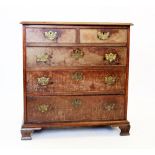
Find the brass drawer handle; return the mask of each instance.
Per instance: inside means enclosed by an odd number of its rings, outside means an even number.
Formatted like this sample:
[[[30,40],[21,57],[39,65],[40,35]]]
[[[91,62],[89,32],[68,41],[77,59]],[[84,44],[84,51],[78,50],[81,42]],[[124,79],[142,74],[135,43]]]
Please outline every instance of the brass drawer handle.
[[[49,56],[47,53],[45,53],[42,55],[36,56],[36,62],[38,63],[42,62],[40,63],[44,63],[48,62]]]
[[[117,54],[113,53],[106,53],[104,57],[104,60],[108,61],[110,63],[115,62],[117,58]]]
[[[45,76],[37,78],[37,81],[39,85],[44,86],[48,85],[49,83],[50,78],[44,77]]]
[[[78,49],[74,49],[71,53],[71,57],[75,59],[75,60],[79,60],[79,59],[84,57],[84,53],[81,49],[77,48]]]
[[[42,104],[37,106],[37,110],[42,113],[44,113],[48,111],[49,109],[49,105],[45,104]]]
[[[104,105],[104,109],[107,111],[111,111],[115,109],[116,104],[114,103],[107,103]]]
[[[104,79],[105,84],[110,85],[114,85],[116,83],[117,77],[115,76],[105,76]]]
[[[76,72],[72,74],[72,79],[76,81],[84,80],[83,79],[83,73],[81,72]]]
[[[109,38],[110,36],[110,32],[103,32],[99,31],[98,33],[97,31],[97,38],[100,40],[105,40]]]
[[[44,35],[47,39],[52,40],[52,41],[56,39],[58,36],[57,32],[53,31],[47,31],[49,32],[45,32]]]
[[[76,98],[77,99],[73,99],[71,103],[76,109],[78,107],[82,104],[81,100]]]

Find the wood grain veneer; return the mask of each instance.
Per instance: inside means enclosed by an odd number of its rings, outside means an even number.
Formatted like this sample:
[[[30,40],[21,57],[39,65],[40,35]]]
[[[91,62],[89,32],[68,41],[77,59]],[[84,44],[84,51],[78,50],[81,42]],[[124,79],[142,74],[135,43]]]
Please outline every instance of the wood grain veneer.
[[[130,34],[130,29],[131,23],[121,23],[71,22],[46,22],[24,21],[20,23],[23,25],[23,74],[24,96],[24,119],[21,131],[22,137],[23,140],[30,139],[33,131],[46,128],[59,127],[63,128],[68,127],[95,126],[106,126],[119,127],[121,131],[119,135],[129,135],[130,125],[129,121],[127,119],[128,95],[129,60]]]

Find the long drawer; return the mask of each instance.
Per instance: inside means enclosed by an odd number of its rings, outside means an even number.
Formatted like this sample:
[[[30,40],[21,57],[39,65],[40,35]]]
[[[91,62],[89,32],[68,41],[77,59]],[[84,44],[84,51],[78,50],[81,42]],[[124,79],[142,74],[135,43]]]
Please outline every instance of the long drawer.
[[[120,95],[106,95],[104,96],[48,96],[44,97],[40,96],[28,96],[27,99],[27,122],[40,123],[52,122],[75,121],[86,121],[107,120],[123,120],[125,116],[124,113],[124,96]]]
[[[116,68],[108,67],[110,68],[100,69],[91,69],[87,70],[75,69],[68,70],[38,71],[31,71],[27,72],[27,93],[32,94],[52,95],[57,94],[75,94],[79,93],[84,94],[92,93],[101,94],[123,94],[125,89],[125,78],[126,80],[125,71],[125,67],[114,67]]]
[[[114,65],[118,65],[116,66],[122,65],[126,65],[126,60],[127,48],[125,47],[27,47],[27,67],[30,68],[37,68],[39,69],[41,67],[46,68],[58,66],[62,67],[62,66],[66,67],[79,66],[97,66]]]

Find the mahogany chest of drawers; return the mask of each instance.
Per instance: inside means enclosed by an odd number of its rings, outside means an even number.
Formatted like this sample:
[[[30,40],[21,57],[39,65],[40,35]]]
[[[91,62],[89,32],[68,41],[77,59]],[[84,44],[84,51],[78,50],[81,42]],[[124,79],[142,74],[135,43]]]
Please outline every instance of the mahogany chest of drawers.
[[[129,56],[130,27],[131,23],[76,23],[44,22],[21,22],[23,26],[23,66],[24,88],[24,122],[21,129],[22,139],[31,139],[32,132],[36,130],[40,130],[45,128],[66,127],[95,126],[106,126],[119,127],[121,131],[119,135],[129,135],[130,124],[127,119],[128,86]]]

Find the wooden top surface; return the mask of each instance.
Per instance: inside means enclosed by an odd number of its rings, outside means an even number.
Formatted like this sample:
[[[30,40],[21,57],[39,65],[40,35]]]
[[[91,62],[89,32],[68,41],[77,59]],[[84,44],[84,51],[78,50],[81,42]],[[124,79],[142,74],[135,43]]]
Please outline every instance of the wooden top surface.
[[[49,24],[54,25],[112,25],[112,26],[114,25],[119,26],[123,26],[123,25],[127,26],[134,25],[131,23],[120,23],[106,22],[56,22],[52,21],[54,22],[41,21],[43,22],[39,21],[24,21],[20,22],[20,24],[27,25],[51,25]]]

